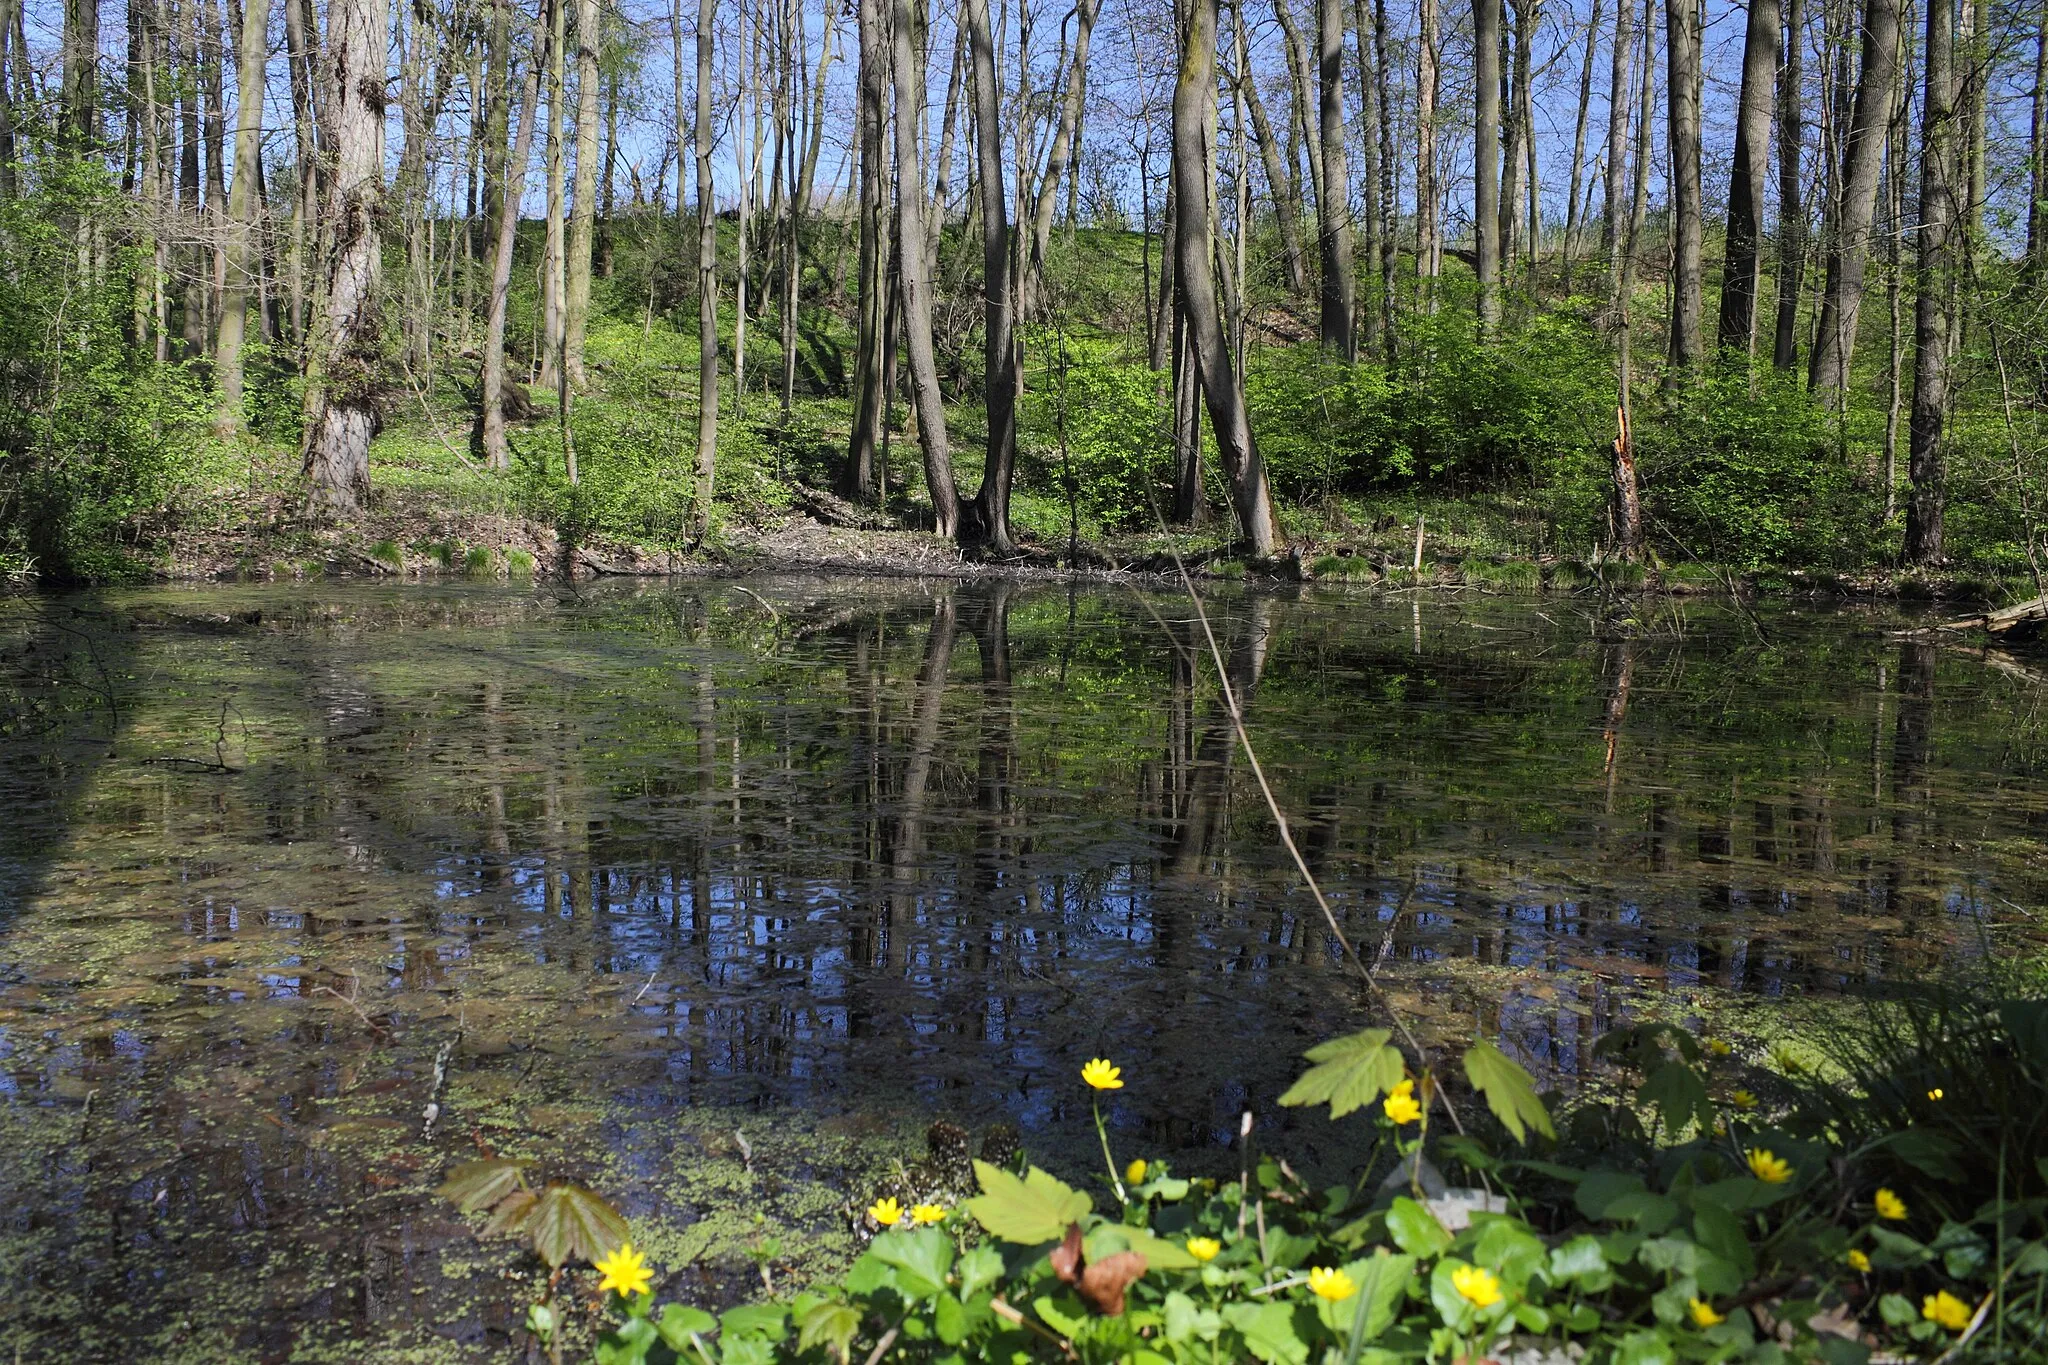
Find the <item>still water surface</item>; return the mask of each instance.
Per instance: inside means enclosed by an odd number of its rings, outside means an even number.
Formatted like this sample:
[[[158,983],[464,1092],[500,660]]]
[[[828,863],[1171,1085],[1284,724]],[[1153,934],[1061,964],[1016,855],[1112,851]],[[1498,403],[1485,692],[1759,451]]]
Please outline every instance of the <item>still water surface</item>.
[[[1096,1054],[1126,1067],[1112,1119],[1122,1146],[1220,1164],[1244,1108],[1309,1160],[1330,1133],[1271,1106],[1303,1046],[1373,1019],[1284,853],[1232,735],[1186,601],[1115,588],[765,579],[675,587],[333,586],[165,589],[0,603],[0,1344],[35,1359],[141,1342],[160,1359],[351,1359],[405,1347],[430,1358],[502,1358],[518,1339],[510,1254],[479,1246],[428,1192],[448,1164],[486,1150],[535,1155],[622,1198],[683,1293],[744,1293],[752,1226],[844,1241],[836,1201],[931,1118],[1016,1125],[1043,1152],[1085,1132],[1075,1069]],[[2021,670],[1889,634],[1904,621],[1874,612],[1776,609],[1756,622],[1722,603],[1626,608],[1589,599],[1365,598],[1305,590],[1214,598],[1216,632],[1276,789],[1344,925],[1400,1001],[1440,1037],[1490,1036],[1565,1089],[1587,1075],[1586,1043],[1615,1020],[1654,1011],[1725,1029],[1872,982],[1927,976],[2043,902],[2048,694]]]

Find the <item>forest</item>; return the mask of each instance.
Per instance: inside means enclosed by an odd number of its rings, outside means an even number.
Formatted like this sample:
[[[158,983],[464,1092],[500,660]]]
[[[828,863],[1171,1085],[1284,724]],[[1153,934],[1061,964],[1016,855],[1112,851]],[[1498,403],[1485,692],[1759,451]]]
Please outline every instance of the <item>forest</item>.
[[[1833,576],[2002,597],[2037,594],[2048,350],[2042,339],[2048,10],[1989,0],[1764,0],[1746,6],[1597,0],[1175,0],[769,1],[643,7],[604,0],[331,0],[128,0],[0,0],[0,561],[11,573],[88,582],[162,573],[194,539],[238,539],[241,572],[276,573],[348,533],[383,558],[498,565],[527,552],[476,528],[519,521],[579,541],[716,555],[735,527],[824,501],[842,522],[930,531],[984,561],[1095,563],[1120,539],[1206,548],[1260,571],[1436,526],[1474,560],[1536,558]]]

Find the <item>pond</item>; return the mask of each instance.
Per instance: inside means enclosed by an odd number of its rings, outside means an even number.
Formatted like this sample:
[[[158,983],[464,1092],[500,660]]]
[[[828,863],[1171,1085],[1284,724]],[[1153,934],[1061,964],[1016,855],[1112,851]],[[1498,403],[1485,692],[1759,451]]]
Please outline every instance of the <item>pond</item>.
[[[1016,1130],[1054,1163],[1093,1137],[1075,1073],[1089,1056],[1116,1058],[1129,1082],[1108,1113],[1120,1147],[1232,1173],[1240,1114],[1297,1161],[1344,1163],[1344,1131],[1272,1104],[1314,1041],[1379,1020],[1292,863],[1232,731],[1199,622],[1184,597],[1122,587],[772,578],[678,585],[284,585],[154,589],[0,602],[0,1354],[178,1360],[500,1359],[516,1353],[524,1266],[506,1244],[482,1243],[431,1191],[453,1161],[527,1154],[622,1201],[678,1294],[729,1300],[844,1252],[862,1183],[919,1152],[927,1122]],[[2043,902],[2048,695],[2025,663],[1895,635],[1907,620],[1872,610],[1296,590],[1218,592],[1207,609],[1273,790],[1343,929],[1427,1038],[1491,1037],[1560,1089],[1590,1081],[1589,1041],[1616,1021],[1652,1014],[1743,1034],[1871,982],[1928,978]]]

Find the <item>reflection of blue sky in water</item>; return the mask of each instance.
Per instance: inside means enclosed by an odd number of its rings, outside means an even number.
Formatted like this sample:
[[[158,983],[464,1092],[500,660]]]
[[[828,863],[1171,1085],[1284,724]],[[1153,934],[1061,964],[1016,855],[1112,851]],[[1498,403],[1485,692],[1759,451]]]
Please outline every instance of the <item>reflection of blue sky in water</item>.
[[[426,1219],[415,1258],[462,1234],[423,1192],[472,1143],[589,1158],[635,1210],[687,1222],[705,1213],[662,1182],[717,1155],[688,1125],[732,1105],[763,1145],[900,1131],[902,1115],[1018,1122],[1049,1151],[1087,1122],[1072,1073],[1089,1055],[1114,1055],[1133,1083],[1110,1106],[1121,1142],[1217,1163],[1245,1103],[1312,1161],[1327,1131],[1271,1106],[1305,1045],[1369,1018],[1230,744],[1211,682],[1191,682],[1132,595],[1063,589],[759,581],[780,615],[719,584],[548,597],[494,587],[165,590],[114,595],[98,609],[125,708],[112,752],[89,705],[0,739],[0,879],[19,890],[0,934],[0,1205],[146,1231],[165,1218],[213,1239],[179,1274],[292,1245],[272,1296],[320,1319],[384,1321],[362,1305],[315,1303],[339,1253],[292,1222],[308,1209],[358,1206],[377,1237]],[[1454,1037],[1478,1029],[1568,1083],[1611,1021],[1648,1008],[1696,1019],[1934,970],[2012,902],[2039,904],[2040,746],[2031,685],[1963,656],[1885,640],[1863,616],[1781,615],[1766,651],[1738,618],[1708,603],[1685,606],[1686,629],[1628,643],[1592,638],[1582,602],[1458,599],[1413,605],[1312,593],[1296,599],[1224,597],[1214,610],[1269,770],[1349,935],[1426,1027]],[[417,1135],[433,1054],[460,1030],[443,1129],[429,1147]],[[259,628],[194,630],[180,620],[253,607]],[[232,772],[178,770],[143,758],[213,759],[218,741]],[[34,1255],[0,1255],[0,1285],[32,1275]],[[160,1275],[170,1242],[122,1255]],[[455,1313],[438,1287],[408,1321]],[[1184,604],[1156,603],[1191,644]]]

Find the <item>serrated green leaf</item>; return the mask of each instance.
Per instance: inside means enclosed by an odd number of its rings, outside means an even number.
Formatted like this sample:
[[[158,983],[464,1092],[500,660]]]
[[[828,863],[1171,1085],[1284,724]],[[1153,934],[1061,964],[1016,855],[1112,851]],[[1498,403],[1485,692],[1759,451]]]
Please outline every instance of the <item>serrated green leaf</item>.
[[[897,1286],[906,1298],[923,1299],[935,1295],[945,1286],[955,1253],[955,1246],[951,1237],[937,1228],[927,1227],[914,1230],[889,1230],[876,1237],[869,1252],[897,1270]]]
[[[1227,1305],[1223,1310],[1223,1317],[1242,1337],[1248,1350],[1267,1365],[1304,1365],[1310,1349],[1300,1338],[1293,1323],[1292,1305],[1271,1302],[1253,1303],[1240,1302]]]
[[[597,1194],[578,1186],[564,1184],[549,1186],[541,1195],[527,1221],[535,1250],[551,1268],[558,1268],[574,1260],[593,1262],[609,1254],[628,1238],[629,1230],[623,1217]]]
[[[456,1204],[463,1213],[473,1213],[496,1204],[506,1196],[522,1186],[524,1170],[536,1163],[529,1159],[494,1158],[460,1165],[452,1169],[436,1193]]]
[[[1303,1106],[1328,1102],[1333,1120],[1371,1103],[1402,1080],[1406,1065],[1399,1051],[1388,1043],[1392,1033],[1384,1029],[1369,1029],[1317,1045],[1303,1055],[1316,1064],[1296,1081],[1277,1101],[1284,1106]]]
[[[512,1191],[497,1203],[483,1231],[485,1235],[516,1234],[523,1230],[538,1200],[538,1194],[528,1189],[520,1188]]]
[[[1519,1142],[1527,1143],[1527,1129],[1532,1128],[1555,1139],[1555,1129],[1527,1071],[1490,1043],[1482,1040],[1469,1047],[1464,1055],[1464,1069],[1473,1088],[1485,1097],[1493,1113]]]
[[[1004,1269],[1001,1254],[992,1247],[984,1244],[973,1248],[961,1257],[958,1265],[959,1293],[963,1301],[971,1299],[983,1289],[995,1284],[1001,1277]]]
[[[1696,1119],[1703,1128],[1710,1128],[1713,1121],[1713,1110],[1705,1084],[1693,1068],[1682,1061],[1672,1061],[1656,1066],[1636,1093],[1638,1104],[1655,1106],[1668,1134],[1681,1134]]]
[[[691,1335],[710,1332],[717,1324],[716,1318],[704,1310],[679,1304],[672,1303],[665,1306],[655,1325],[662,1340],[671,1350],[680,1353],[688,1348]]]
[[[862,1313],[850,1305],[826,1301],[816,1305],[803,1314],[799,1322],[799,1352],[806,1352],[818,1346],[827,1346],[834,1355],[842,1359],[847,1357],[850,1344],[859,1330]],[[670,1342],[679,1352],[680,1345]]]
[[[973,1163],[983,1194],[963,1204],[986,1232],[999,1239],[1026,1245],[1037,1245],[1062,1239],[1068,1226],[1083,1219],[1093,1206],[1090,1197],[1033,1166],[1023,1179],[979,1159]]]

